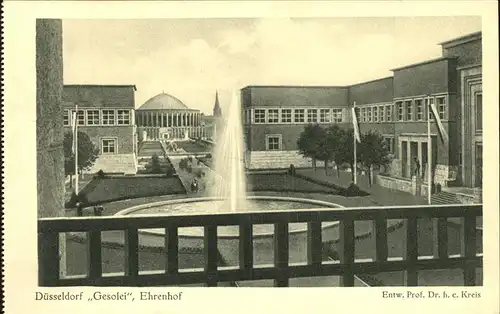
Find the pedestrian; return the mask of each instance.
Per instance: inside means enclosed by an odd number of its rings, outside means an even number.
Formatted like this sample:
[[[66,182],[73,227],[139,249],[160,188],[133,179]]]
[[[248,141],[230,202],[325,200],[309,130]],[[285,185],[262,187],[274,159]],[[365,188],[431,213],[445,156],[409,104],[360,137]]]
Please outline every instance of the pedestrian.
[[[80,201],[79,201],[76,203],[77,215],[79,217],[83,216],[83,203]]]
[[[417,157],[414,157],[415,172],[414,175],[418,177],[420,174],[420,163]]]

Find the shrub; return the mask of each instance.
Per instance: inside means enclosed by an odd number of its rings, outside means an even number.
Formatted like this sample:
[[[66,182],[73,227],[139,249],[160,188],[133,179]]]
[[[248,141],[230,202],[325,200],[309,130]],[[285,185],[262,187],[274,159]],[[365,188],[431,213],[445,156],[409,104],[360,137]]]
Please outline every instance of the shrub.
[[[194,157],[190,156],[189,155],[188,160],[191,164],[193,160],[193,158]]]
[[[212,158],[212,157],[211,153],[209,153],[205,155],[205,158],[210,159],[208,158]]]
[[[166,176],[169,177],[173,177],[175,173],[173,168],[169,167],[168,168],[166,172]]]
[[[179,168],[182,170],[186,170],[188,165],[187,161],[188,160],[184,158],[180,160],[179,164]]]
[[[96,173],[96,177],[99,178],[105,178],[106,176],[105,172],[101,169],[102,170],[100,170]]]
[[[346,196],[358,196],[362,194],[362,192],[357,185],[355,185],[352,181],[351,183],[347,189],[346,190]]]
[[[79,193],[79,195],[78,195],[73,191],[70,197],[70,200],[67,202],[66,207],[69,208],[73,208],[77,206],[75,205],[79,202],[84,206],[86,206],[88,203],[88,199],[85,193]]]
[[[151,172],[154,173],[161,173],[161,167],[159,159],[159,156],[156,154],[154,154],[151,159]]]
[[[192,169],[193,170],[191,165],[189,165],[186,167],[186,171],[189,173],[192,173]]]

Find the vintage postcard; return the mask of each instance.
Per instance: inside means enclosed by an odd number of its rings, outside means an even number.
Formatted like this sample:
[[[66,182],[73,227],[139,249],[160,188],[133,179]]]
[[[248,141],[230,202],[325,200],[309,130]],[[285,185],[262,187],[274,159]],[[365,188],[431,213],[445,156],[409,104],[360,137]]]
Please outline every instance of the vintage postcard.
[[[399,2],[147,2],[6,2],[3,38],[5,195],[3,245],[6,313],[64,313],[113,312],[134,313],[256,312],[325,313],[333,311],[352,312],[437,313],[445,309],[457,313],[498,313],[499,274],[498,243],[498,3],[491,1]]]

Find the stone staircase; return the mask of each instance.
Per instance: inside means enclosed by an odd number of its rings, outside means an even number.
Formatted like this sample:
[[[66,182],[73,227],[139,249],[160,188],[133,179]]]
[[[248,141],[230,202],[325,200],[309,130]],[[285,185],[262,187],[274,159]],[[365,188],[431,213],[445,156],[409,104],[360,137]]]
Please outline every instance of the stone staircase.
[[[443,191],[439,192],[439,193],[432,195],[431,200],[432,205],[436,205],[455,204],[462,204],[462,203],[457,197],[454,193]]]
[[[100,155],[94,164],[88,172],[91,173],[95,173],[102,169],[106,173],[132,174],[136,174],[137,170],[137,166],[136,159],[134,154],[115,154],[111,155]]]

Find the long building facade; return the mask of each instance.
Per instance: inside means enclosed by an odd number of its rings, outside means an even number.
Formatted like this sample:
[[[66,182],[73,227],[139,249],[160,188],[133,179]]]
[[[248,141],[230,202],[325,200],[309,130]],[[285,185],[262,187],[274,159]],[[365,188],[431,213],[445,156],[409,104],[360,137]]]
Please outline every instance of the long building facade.
[[[413,157],[418,159],[424,170],[427,165],[427,152],[431,149],[434,182],[445,186],[453,184],[469,187],[482,186],[482,84],[481,33],[479,32],[441,43],[443,57],[393,69],[393,76],[348,86],[248,86],[241,90],[246,149],[245,160],[247,169],[272,168],[285,168],[292,164],[298,167],[311,167],[311,161],[298,153],[297,140],[306,125],[312,123],[327,126],[336,124],[343,128],[352,128],[351,106],[354,101],[357,105],[361,132],[373,130],[384,136],[393,156],[389,174],[394,177],[410,178]],[[435,122],[431,121],[431,144],[427,139],[428,102],[434,103],[445,128],[449,135],[449,141],[444,142],[440,140]],[[427,171],[422,171],[425,180]]]
[[[135,123],[135,95],[136,87],[132,85],[63,85],[63,96],[64,132],[72,132],[72,114],[78,106],[77,123],[78,132],[86,133],[99,151],[99,157],[89,172],[94,173],[100,170],[110,173],[120,173],[131,174],[136,173],[137,167],[136,159],[137,147],[137,135]]]

